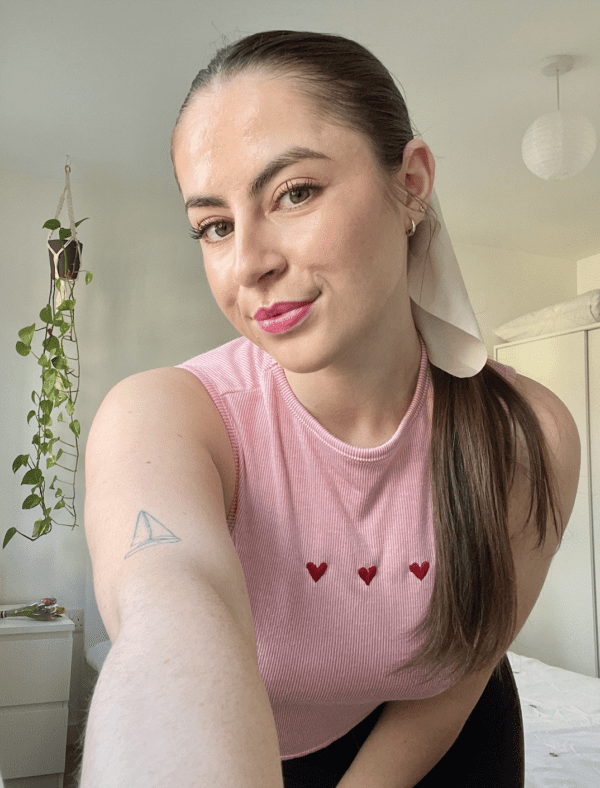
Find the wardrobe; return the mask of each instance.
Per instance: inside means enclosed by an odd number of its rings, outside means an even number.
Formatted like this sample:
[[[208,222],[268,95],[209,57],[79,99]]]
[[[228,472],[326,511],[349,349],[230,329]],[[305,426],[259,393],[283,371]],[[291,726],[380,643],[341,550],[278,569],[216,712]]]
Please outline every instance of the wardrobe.
[[[518,373],[538,381],[556,394],[569,409],[577,425],[581,442],[581,472],[574,508],[560,548],[553,560],[544,586],[531,615],[511,647],[513,652],[538,659],[548,664],[594,677],[600,677],[600,355],[600,324],[592,324],[586,327],[494,346],[494,358],[501,363],[514,367]]]

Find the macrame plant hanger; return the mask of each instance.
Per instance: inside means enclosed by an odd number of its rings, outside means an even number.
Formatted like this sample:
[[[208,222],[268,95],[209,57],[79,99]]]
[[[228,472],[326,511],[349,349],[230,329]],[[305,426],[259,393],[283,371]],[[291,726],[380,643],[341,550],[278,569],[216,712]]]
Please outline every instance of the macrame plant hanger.
[[[78,264],[82,245],[77,241],[77,229],[74,214],[70,182],[70,175],[69,156],[65,166],[65,185],[57,206],[54,220],[58,221],[66,198],[71,233],[70,237],[63,240],[56,250],[49,244],[54,230],[50,229],[47,241],[47,247],[51,256],[52,273],[51,292],[54,287],[52,310],[53,317],[55,317],[62,303],[68,298],[74,301],[73,290],[79,268]],[[67,250],[71,243],[75,244],[75,269],[69,273]],[[77,345],[74,314],[72,312],[70,331],[65,335],[64,339]],[[73,482],[67,482],[73,489],[73,501],[75,496],[75,478],[79,456],[77,435],[75,435],[75,449],[77,456],[73,471]],[[76,380],[79,381],[80,369],[78,350],[76,354],[71,360],[75,365],[73,371]],[[70,392],[70,397],[75,405],[78,395],[79,387],[77,381],[75,393]],[[55,383],[57,389],[65,389],[58,377]],[[62,276],[59,265],[60,261],[63,266]]]
[[[80,356],[75,324],[75,306],[74,287],[80,270],[82,245],[77,238],[77,227],[84,219],[75,222],[70,183],[70,168],[67,157],[65,168],[65,185],[58,203],[54,219],[47,220],[42,226],[49,231],[47,241],[51,278],[48,299],[39,314],[41,325],[37,328],[35,323],[20,330],[16,350],[23,357],[32,353],[42,368],[40,384],[33,391],[31,397],[35,407],[27,415],[27,424],[34,418],[35,432],[31,442],[35,449],[20,455],[13,462],[13,472],[27,468],[20,484],[31,485],[31,492],[24,500],[22,508],[29,510],[41,507],[43,516],[36,520],[32,538],[15,527],[9,528],[5,535],[3,548],[17,532],[32,541],[50,532],[53,525],[76,527],[75,487],[79,456],[80,423],[74,416],[79,392],[80,374]],[[62,227],[59,218],[66,197],[70,227]],[[36,332],[41,332],[42,349],[39,356],[31,349]],[[70,522],[56,520],[54,512],[64,510],[58,517],[68,514]],[[85,271],[85,283],[90,284],[93,273]],[[58,230],[59,237],[53,241],[52,234]],[[43,464],[50,474],[44,473]]]
[[[47,242],[47,246],[50,253],[54,272],[54,279],[56,283],[55,309],[59,306],[65,298],[66,290],[66,283],[59,275],[59,260],[61,253],[64,257],[65,269],[67,262],[66,249],[69,244],[74,243],[78,256],[79,245],[77,239],[77,231],[74,216],[70,183],[70,175],[71,169],[68,163],[69,158],[67,155],[67,163],[65,166],[65,187],[59,200],[54,219],[58,221],[66,196],[71,234],[70,239],[66,242],[62,248],[56,251],[51,247],[50,242],[53,230],[49,231]]]

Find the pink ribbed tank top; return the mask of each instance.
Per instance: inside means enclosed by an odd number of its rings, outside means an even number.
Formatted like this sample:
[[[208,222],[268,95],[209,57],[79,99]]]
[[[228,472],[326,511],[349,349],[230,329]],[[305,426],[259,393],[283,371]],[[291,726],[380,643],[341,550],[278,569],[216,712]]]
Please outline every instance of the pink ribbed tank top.
[[[453,681],[442,675],[427,683],[421,670],[393,672],[421,645],[410,634],[426,613],[432,592],[436,566],[432,510],[430,463],[431,424],[426,403],[431,384],[426,347],[421,337],[422,355],[417,387],[409,408],[392,439],[377,448],[354,447],[331,435],[296,399],[280,366],[268,354],[243,337],[179,365],[193,373],[204,384],[224,420],[234,452],[237,476],[236,492],[228,519],[231,536],[244,571],[257,639],[258,666],[273,709],[282,760],[314,752],[344,735],[385,701],[431,697],[450,687]],[[487,361],[512,383],[516,376],[515,370],[491,359]]]

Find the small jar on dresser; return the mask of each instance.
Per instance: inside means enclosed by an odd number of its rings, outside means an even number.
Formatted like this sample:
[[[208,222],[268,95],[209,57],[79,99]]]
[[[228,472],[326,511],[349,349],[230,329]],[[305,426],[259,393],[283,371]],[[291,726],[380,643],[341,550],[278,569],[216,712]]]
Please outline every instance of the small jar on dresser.
[[[24,617],[13,617],[0,620],[0,774],[6,788],[62,788],[64,775],[74,624],[67,616],[63,615],[51,621],[39,621]],[[12,609],[29,603],[0,605],[0,610]]]

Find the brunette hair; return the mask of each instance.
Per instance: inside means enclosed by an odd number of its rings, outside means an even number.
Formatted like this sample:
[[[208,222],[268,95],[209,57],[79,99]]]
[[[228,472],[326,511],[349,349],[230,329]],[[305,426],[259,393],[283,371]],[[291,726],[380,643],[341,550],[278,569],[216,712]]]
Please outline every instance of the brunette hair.
[[[530,489],[529,519],[534,509],[539,548],[544,544],[550,510],[559,536],[557,499],[545,439],[536,415],[524,397],[488,362],[477,375],[459,379],[429,363],[434,393],[431,447],[432,490],[436,553],[436,569],[433,593],[427,614],[414,633],[425,638],[418,654],[398,670],[419,665],[433,674],[441,669],[458,678],[483,667],[500,652],[508,648],[515,634],[516,590],[508,520],[508,503],[517,467],[517,423],[527,448]],[[401,168],[405,146],[414,136],[406,105],[389,71],[371,52],[357,42],[338,36],[308,32],[275,30],[254,34],[220,48],[205,69],[199,71],[183,104],[174,130],[196,93],[216,79],[229,80],[241,72],[254,71],[290,77],[323,118],[363,133],[372,151],[390,199],[401,197],[392,177]],[[433,229],[432,209],[419,200]]]

